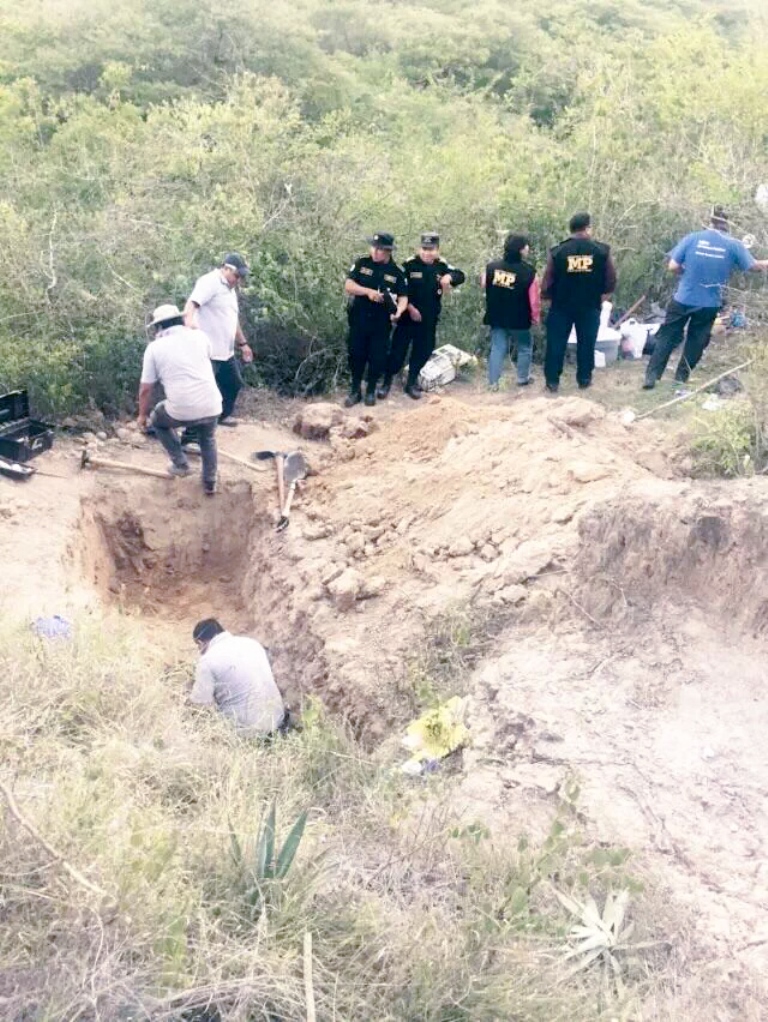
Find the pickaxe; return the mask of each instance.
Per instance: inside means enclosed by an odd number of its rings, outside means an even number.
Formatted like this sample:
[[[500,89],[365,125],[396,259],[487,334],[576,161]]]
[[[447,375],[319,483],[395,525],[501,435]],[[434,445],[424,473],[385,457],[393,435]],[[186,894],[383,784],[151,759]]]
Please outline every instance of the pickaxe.
[[[168,480],[173,478],[168,472],[144,467],[128,463],[97,457],[91,454],[88,449],[84,449],[81,455],[80,464],[80,469],[89,468],[108,468],[121,470]]]
[[[15,480],[26,480],[37,474],[47,477],[63,479],[68,477],[55,473],[51,473],[41,470],[35,466],[12,461],[6,458],[0,457],[0,474]]]

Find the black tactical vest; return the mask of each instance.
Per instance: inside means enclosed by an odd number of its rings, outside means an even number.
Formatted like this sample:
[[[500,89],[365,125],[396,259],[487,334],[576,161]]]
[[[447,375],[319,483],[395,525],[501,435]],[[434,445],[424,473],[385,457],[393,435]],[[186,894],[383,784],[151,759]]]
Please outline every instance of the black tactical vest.
[[[608,246],[585,237],[572,237],[555,247],[551,253],[554,266],[553,282],[550,294],[552,306],[574,311],[590,308],[600,308],[602,295],[606,292],[606,272],[610,251]]]
[[[529,329],[532,323],[529,290],[535,278],[535,269],[525,262],[507,263],[503,259],[489,263],[486,269],[486,311],[484,322],[492,327],[500,327],[510,329]]]

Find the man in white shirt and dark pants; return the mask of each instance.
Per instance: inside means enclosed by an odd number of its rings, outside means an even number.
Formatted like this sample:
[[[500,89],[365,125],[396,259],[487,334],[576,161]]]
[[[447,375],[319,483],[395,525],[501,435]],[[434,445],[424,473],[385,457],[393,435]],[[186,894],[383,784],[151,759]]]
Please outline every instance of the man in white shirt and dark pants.
[[[207,335],[200,330],[192,330],[185,326],[182,313],[175,305],[165,304],[155,309],[150,326],[156,334],[145,350],[139,393],[139,426],[145,429],[148,420],[171,459],[170,475],[188,476],[190,467],[176,432],[177,427],[194,428],[200,445],[204,491],[212,496],[216,490],[217,456],[215,430],[222,407],[222,400],[215,381],[211,360],[211,346]],[[153,390],[157,383],[162,384],[166,397],[150,411]]]
[[[214,707],[233,722],[239,734],[245,737],[264,737],[287,728],[288,716],[283,700],[275,682],[266,652],[259,642],[251,638],[231,635],[214,617],[198,622],[193,631],[193,637],[201,654],[197,665],[195,681],[189,698],[194,705]]]
[[[185,305],[184,316],[186,325],[191,328],[200,328],[211,340],[214,376],[222,397],[221,425],[235,426],[239,423],[233,416],[236,399],[243,383],[240,367],[235,355],[235,347],[239,350],[244,363],[250,363],[254,357],[240,326],[237,289],[250,271],[241,254],[233,252],[226,255],[222,265],[199,278]]]

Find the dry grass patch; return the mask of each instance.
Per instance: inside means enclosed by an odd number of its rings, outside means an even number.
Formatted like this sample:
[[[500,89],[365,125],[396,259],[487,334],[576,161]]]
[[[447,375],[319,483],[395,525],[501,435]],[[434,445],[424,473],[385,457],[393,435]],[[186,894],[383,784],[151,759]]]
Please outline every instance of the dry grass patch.
[[[450,776],[412,782],[370,756],[317,706],[305,713],[305,729],[269,746],[239,740],[221,723],[184,707],[185,665],[169,664],[140,641],[140,623],[125,620],[107,630],[83,622],[72,643],[43,643],[24,633],[4,637],[0,657],[8,685],[0,716],[3,780],[16,799],[22,822],[5,809],[0,837],[3,927],[0,937],[0,994],[3,1017],[19,1022],[165,1020],[293,1022],[306,1017],[303,950],[305,932],[313,934],[313,987],[318,1019],[388,1022],[588,1022],[601,1017],[599,977],[588,970],[566,982],[564,959],[570,922],[554,888],[603,896],[608,886],[627,882],[626,856],[596,861],[573,812],[557,819],[545,847],[530,848],[522,835],[490,834],[452,810]],[[260,841],[273,802],[276,807],[275,856],[301,813],[307,813],[306,829],[283,876],[259,874]],[[633,997],[649,980],[626,980]]]

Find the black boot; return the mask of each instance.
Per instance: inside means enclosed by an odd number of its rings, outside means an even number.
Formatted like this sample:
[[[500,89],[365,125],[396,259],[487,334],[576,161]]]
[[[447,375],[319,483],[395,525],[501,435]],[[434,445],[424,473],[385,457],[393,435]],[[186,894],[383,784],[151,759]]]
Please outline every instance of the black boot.
[[[367,406],[374,406],[376,403],[376,394],[375,387],[369,385],[366,389],[364,404]]]
[[[648,390],[654,389],[657,381],[655,375],[646,372],[645,379],[643,385],[643,389]]]
[[[383,400],[387,398],[390,392],[392,383],[392,376],[385,376],[382,383],[378,388],[376,392],[376,397]]]
[[[356,388],[353,384],[344,402],[344,407],[351,408],[362,401],[362,394],[359,384]]]
[[[421,391],[417,384],[413,383],[409,381],[406,385],[403,392],[413,399],[417,400],[421,398]]]

